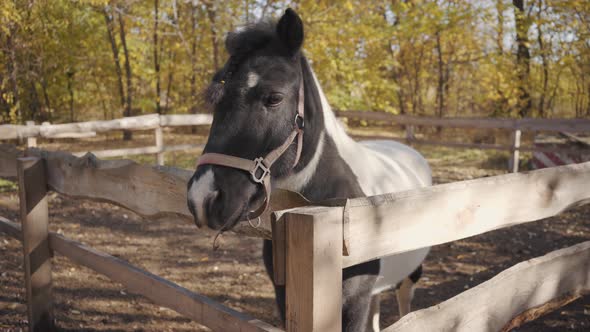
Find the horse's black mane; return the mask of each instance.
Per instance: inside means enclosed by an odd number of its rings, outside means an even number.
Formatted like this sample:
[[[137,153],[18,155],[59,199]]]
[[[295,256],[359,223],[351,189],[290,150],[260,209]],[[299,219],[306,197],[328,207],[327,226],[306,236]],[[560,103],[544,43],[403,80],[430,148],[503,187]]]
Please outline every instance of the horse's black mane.
[[[276,29],[277,22],[273,20],[268,20],[248,25],[241,28],[234,32],[230,32],[226,37],[225,45],[230,56],[240,57],[247,56],[247,55],[269,43],[272,39],[277,38]]]
[[[279,39],[276,32],[277,22],[274,20],[267,20],[248,25],[241,28],[235,32],[231,32],[226,36],[225,45],[226,49],[230,56],[225,66],[214,75],[212,82],[205,91],[205,100],[211,105],[217,104],[223,96],[225,83],[230,80],[240,64],[254,52],[263,48],[270,43]]]

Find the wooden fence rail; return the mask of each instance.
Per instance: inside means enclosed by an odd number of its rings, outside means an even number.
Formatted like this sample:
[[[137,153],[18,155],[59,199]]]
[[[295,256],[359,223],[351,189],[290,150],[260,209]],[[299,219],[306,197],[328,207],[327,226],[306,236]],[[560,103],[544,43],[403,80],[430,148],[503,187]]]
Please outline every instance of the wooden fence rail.
[[[82,122],[65,124],[47,124],[35,125],[29,120],[26,126],[18,125],[0,125],[0,140],[27,138],[27,147],[37,147],[36,137],[51,138],[75,138],[93,136],[99,133],[117,130],[154,130],[155,146],[94,151],[95,155],[101,158],[147,154],[156,154],[158,165],[164,165],[164,156],[166,152],[177,151],[203,147],[203,144],[189,144],[165,146],[162,127],[210,125],[213,117],[209,114],[181,114],[167,115],[150,114],[111,120]],[[74,152],[74,155],[83,156],[85,152]]]
[[[532,118],[518,119],[496,118],[443,118],[419,116],[396,115],[380,112],[348,111],[336,111],[337,115],[342,118],[351,118],[372,121],[387,122],[393,124],[406,125],[406,137],[376,136],[356,135],[356,139],[381,139],[385,138],[402,140],[410,144],[443,146],[455,148],[469,148],[503,150],[512,152],[510,172],[518,172],[519,151],[535,151],[556,152],[565,150],[556,148],[542,148],[534,146],[521,146],[521,131],[581,132],[590,133],[590,119],[536,119]],[[27,138],[27,147],[36,147],[35,137],[56,138],[93,136],[97,133],[115,130],[155,130],[155,145],[146,147],[108,150],[102,151],[92,151],[95,155],[102,158],[146,154],[156,154],[158,165],[164,165],[164,152],[184,150],[192,148],[203,148],[201,144],[169,146],[164,146],[162,127],[206,125],[210,125],[213,117],[209,114],[177,114],[167,115],[149,114],[139,116],[103,121],[93,121],[76,123],[52,125],[48,124],[36,125],[28,122],[26,126],[18,125],[0,125],[0,140],[23,138]],[[415,126],[424,126],[449,128],[502,129],[512,131],[512,144],[508,145],[477,143],[453,142],[445,142],[438,140],[417,139],[414,133]],[[74,152],[75,155],[81,156],[86,152]],[[578,153],[581,149],[570,149]]]
[[[325,206],[299,207],[282,211],[275,211],[293,207],[313,204],[300,196],[278,191],[270,205],[274,211],[272,227],[268,215],[264,216],[262,226],[255,229],[242,222],[238,232],[275,240],[275,279],[284,282],[287,290],[287,331],[339,331],[341,294],[337,292],[341,287],[335,280],[340,280],[342,268],[384,256],[461,239],[496,229],[553,216],[570,207],[590,202],[590,162],[524,173],[498,176],[370,197],[324,202]],[[191,221],[191,216],[186,207],[186,183],[192,172],[166,167],[150,167],[123,160],[102,161],[90,154],[81,159],[66,153],[30,149],[25,154],[43,160],[47,186],[63,194],[111,202],[148,217],[174,216]],[[538,291],[544,294],[538,301],[525,301],[526,305],[512,306],[503,313],[501,322],[535,306],[539,303],[568,293],[586,290],[587,286],[577,277],[567,282],[568,274],[555,272],[554,263],[543,263],[554,279],[537,272],[537,279],[532,279],[536,274],[525,268],[523,274],[534,285],[526,289],[534,294]],[[16,159],[23,154],[12,147],[0,147],[0,175],[15,176]],[[569,274],[581,276],[588,271],[588,265],[571,263]],[[77,251],[49,234],[49,244],[67,251]],[[582,249],[573,249],[576,258],[580,255],[587,259],[587,246]],[[443,329],[458,323],[457,319],[440,323]],[[454,306],[449,306],[442,315],[453,315]],[[85,252],[79,255],[99,260],[98,256]],[[553,292],[547,291],[562,284],[568,286]],[[503,289],[494,288],[496,292],[504,292],[506,283],[498,283]],[[566,254],[549,255],[554,258],[570,256]],[[472,305],[464,310],[477,310]],[[280,197],[280,205],[272,205]],[[132,273],[125,277],[134,278]]]
[[[402,140],[410,144],[443,146],[454,148],[469,148],[503,150],[512,152],[509,168],[510,172],[518,172],[519,157],[520,151],[540,151],[541,148],[534,146],[521,146],[521,131],[544,131],[555,132],[590,133],[590,119],[543,119],[529,118],[519,119],[497,118],[468,118],[462,117],[444,118],[421,116],[395,115],[389,113],[356,111],[337,111],[336,113],[339,117],[344,118],[384,122],[401,125],[406,125],[406,136],[392,139]],[[450,128],[489,129],[502,129],[511,131],[511,145],[506,145],[479,143],[450,142],[446,141],[417,139],[413,133],[416,126]],[[564,148],[542,148],[546,152],[564,152]],[[370,139],[385,137],[356,136],[357,138]],[[574,152],[580,152],[580,149],[570,149]]]
[[[331,215],[343,219],[344,267],[383,256],[454,241],[493,230],[553,216],[570,207],[590,202],[590,162],[515,174],[510,174],[447,184],[369,197],[327,202],[337,213]],[[140,215],[155,218],[170,216],[192,222],[192,217],[186,205],[186,184],[193,171],[167,167],[154,167],[138,164],[129,160],[101,160],[90,154],[80,159],[67,153],[30,149],[26,155],[39,157],[45,160],[49,188],[65,195],[105,201],[122,206]],[[314,204],[296,194],[280,191],[271,200],[272,210]],[[261,226],[255,229],[243,222],[237,228],[240,233],[271,239],[272,235],[270,217],[268,213],[263,218]],[[7,160],[15,160],[19,155],[19,151],[9,146],[0,146],[0,159],[9,167]],[[12,174],[0,171],[0,175],[15,175],[13,169]]]
[[[121,284],[132,293],[141,295],[149,299],[155,304],[169,308],[195,321],[216,331],[239,331],[243,332],[282,331],[282,330],[247,315],[224,306],[204,296],[192,292],[167,280],[131,265],[126,261],[89,247],[55,233],[48,233],[49,240],[48,245],[51,250],[68,258],[77,264],[91,269]],[[21,226],[0,216],[0,231],[5,233],[14,238],[22,241]]]
[[[420,331],[461,332],[481,331],[485,332],[508,331],[553,309],[557,309],[555,305],[546,304],[558,299],[557,308],[573,300],[590,291],[590,240],[570,247],[558,250],[537,258],[522,262],[500,273],[491,279],[444,302],[432,307],[410,313],[382,332]]]
[[[586,132],[590,132],[590,119],[549,119],[527,118],[518,119],[504,118],[478,118],[460,117],[444,118],[423,116],[395,115],[390,113],[378,112],[354,111],[335,111],[338,117],[354,118],[373,121],[383,121],[403,125],[455,128],[496,129],[535,131],[572,132],[577,133]]]

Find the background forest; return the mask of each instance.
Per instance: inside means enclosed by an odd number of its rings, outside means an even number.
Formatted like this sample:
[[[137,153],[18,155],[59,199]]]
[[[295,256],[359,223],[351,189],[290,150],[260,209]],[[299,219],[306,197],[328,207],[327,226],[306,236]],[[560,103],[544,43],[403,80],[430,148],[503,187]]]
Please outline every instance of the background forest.
[[[200,95],[216,68],[222,66],[226,58],[223,42],[225,33],[245,23],[278,16],[289,5],[298,11],[307,27],[305,49],[334,109],[371,110],[414,115],[531,117],[590,117],[590,0],[495,0],[367,1],[363,0],[331,1],[303,0],[298,1],[266,0],[128,0],[114,1],[82,0],[2,0],[0,4],[0,123],[21,123],[27,120],[61,122],[115,118],[146,113],[198,113],[207,111]]]

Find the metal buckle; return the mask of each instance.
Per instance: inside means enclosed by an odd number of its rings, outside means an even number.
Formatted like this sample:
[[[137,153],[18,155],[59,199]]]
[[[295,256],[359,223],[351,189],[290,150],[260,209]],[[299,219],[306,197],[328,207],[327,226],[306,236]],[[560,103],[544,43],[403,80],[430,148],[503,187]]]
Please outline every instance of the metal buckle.
[[[302,117],[297,113],[295,117],[295,123],[299,130],[303,130],[304,129],[304,125],[305,123],[303,117]]]
[[[254,166],[254,167],[250,172],[252,176],[253,181],[257,183],[263,183],[266,176],[270,174],[270,170],[263,162],[264,158],[260,157],[254,160],[255,165]],[[257,177],[257,173],[259,169],[263,172],[262,173],[260,177]]]

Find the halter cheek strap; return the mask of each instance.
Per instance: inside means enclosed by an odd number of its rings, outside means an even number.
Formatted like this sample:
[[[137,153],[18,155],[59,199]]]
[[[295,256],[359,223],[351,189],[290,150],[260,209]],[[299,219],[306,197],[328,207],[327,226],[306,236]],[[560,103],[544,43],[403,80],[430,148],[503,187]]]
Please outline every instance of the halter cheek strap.
[[[263,214],[266,210],[270,202],[271,186],[271,166],[280,158],[297,138],[297,147],[296,158],[292,167],[293,169],[299,161],[302,150],[304,123],[304,92],[303,75],[299,90],[299,97],[297,109],[297,113],[294,120],[295,128],[287,138],[283,144],[273,150],[264,157],[259,157],[252,160],[219,153],[204,153],[197,161],[197,167],[203,165],[218,165],[243,170],[249,172],[253,181],[262,185],[264,189],[265,199],[261,206],[257,208],[249,218],[256,218]]]

